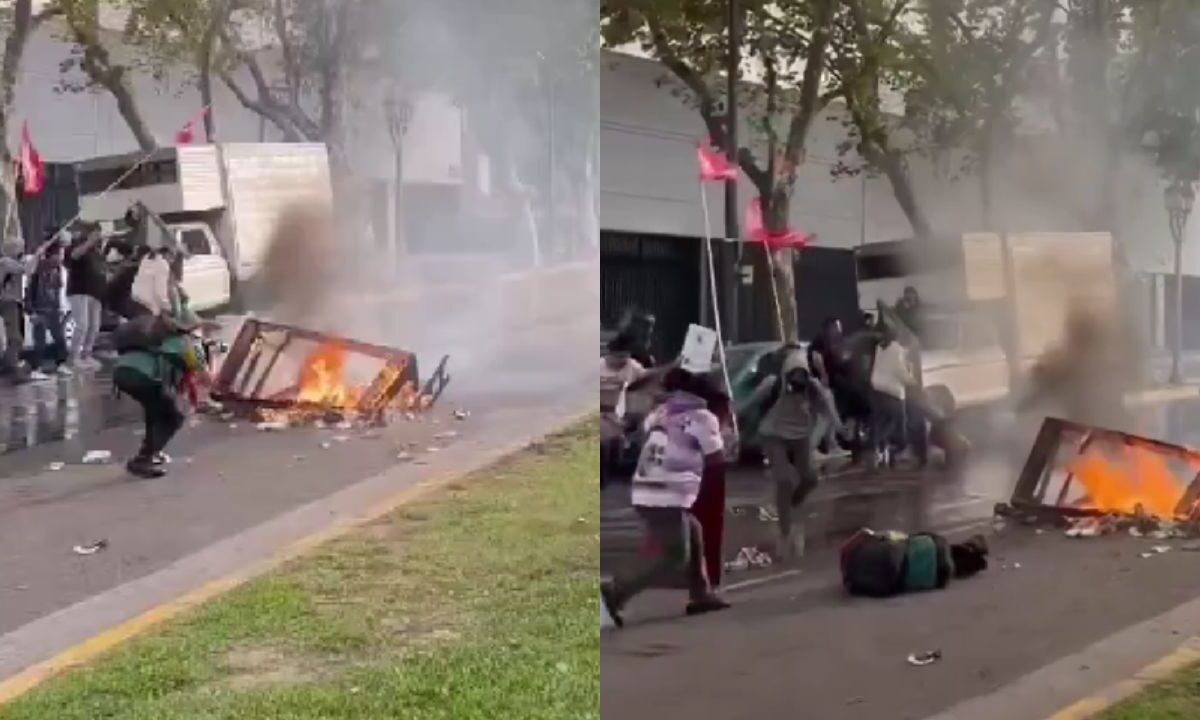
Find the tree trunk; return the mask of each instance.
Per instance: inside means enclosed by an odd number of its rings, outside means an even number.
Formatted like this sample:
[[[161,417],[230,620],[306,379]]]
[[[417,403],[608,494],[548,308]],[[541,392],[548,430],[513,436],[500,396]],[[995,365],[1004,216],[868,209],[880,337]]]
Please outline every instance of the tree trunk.
[[[136,101],[125,67],[113,63],[110,53],[103,45],[96,30],[83,24],[88,21],[76,21],[71,28],[73,39],[83,49],[82,68],[92,81],[109,92],[116,101],[119,112],[142,150],[149,151],[157,148],[158,144]]]
[[[897,152],[890,150],[877,150],[870,153],[867,160],[883,171],[892,188],[894,197],[910,224],[916,240],[926,242],[933,239],[933,230],[917,198],[903,157]]]
[[[782,342],[791,342],[798,340],[798,315],[794,269],[795,255],[792,249],[773,250],[767,245],[763,249],[771,271],[772,285],[772,301],[776,319],[776,328]],[[764,198],[764,225],[769,232],[782,232],[787,229],[790,212],[790,195],[784,187],[777,187],[772,193]]]

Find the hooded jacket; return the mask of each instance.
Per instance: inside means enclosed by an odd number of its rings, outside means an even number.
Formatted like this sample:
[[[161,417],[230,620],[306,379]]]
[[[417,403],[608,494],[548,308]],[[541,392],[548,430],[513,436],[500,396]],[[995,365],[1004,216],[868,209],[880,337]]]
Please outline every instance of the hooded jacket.
[[[671,507],[690,508],[698,496],[706,456],[723,451],[724,447],[718,419],[707,407],[705,399],[687,392],[677,391],[646,418],[646,437],[634,476],[632,497],[633,505],[641,507]]]

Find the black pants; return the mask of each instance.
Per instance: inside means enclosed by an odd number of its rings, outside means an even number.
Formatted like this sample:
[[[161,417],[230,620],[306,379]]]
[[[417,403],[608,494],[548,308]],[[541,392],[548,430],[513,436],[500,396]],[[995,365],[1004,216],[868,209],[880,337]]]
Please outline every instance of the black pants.
[[[130,368],[118,367],[113,376],[114,383],[118,389],[141,405],[143,410],[145,430],[142,445],[136,458],[147,460],[162,451],[183,425],[185,417],[180,410],[173,394],[163,385]]]
[[[49,361],[46,334],[50,335],[54,353],[53,364],[58,365],[66,361],[67,347],[64,333],[62,312],[57,310],[35,312],[31,317],[34,345],[34,355],[30,364],[35,369],[42,369]]]

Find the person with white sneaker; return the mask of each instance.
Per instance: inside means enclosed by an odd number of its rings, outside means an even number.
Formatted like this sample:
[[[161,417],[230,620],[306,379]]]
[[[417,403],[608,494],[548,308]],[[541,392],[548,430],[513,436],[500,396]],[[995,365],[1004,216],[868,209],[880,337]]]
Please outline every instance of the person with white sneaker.
[[[73,374],[65,364],[67,347],[63,327],[63,314],[61,304],[63,285],[63,246],[57,243],[44,251],[29,281],[26,301],[31,321],[34,345],[34,350],[31,362],[32,372],[30,378],[35,381],[49,378],[44,371],[49,361],[55,368],[58,375],[67,376]],[[46,339],[48,333],[54,344],[55,359],[48,358]]]
[[[75,328],[70,345],[70,362],[73,367],[88,370],[98,369],[100,364],[92,355],[101,324],[102,302],[107,290],[107,280],[104,267],[103,238],[100,226],[89,222],[81,228],[81,234],[71,245],[66,261],[68,271],[67,293]]]

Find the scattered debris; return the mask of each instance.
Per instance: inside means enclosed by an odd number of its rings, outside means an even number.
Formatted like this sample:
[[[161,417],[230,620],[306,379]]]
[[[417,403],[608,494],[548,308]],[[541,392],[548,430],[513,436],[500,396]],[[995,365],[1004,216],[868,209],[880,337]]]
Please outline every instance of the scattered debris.
[[[763,506],[758,509],[758,517],[759,521],[769,523],[778,522],[779,518],[777,513],[771,508]]]
[[[289,425],[286,421],[265,421],[257,423],[256,428],[261,431],[280,431],[288,429]]]
[[[322,449],[329,449],[332,447],[332,443],[327,441],[326,442],[322,442],[320,445]]]
[[[76,555],[85,556],[90,556],[105,550],[108,546],[108,540],[102,539],[87,545],[75,545],[72,550]]]
[[[53,472],[62,471],[65,467],[65,463],[61,462],[53,462],[48,465],[48,470]]]
[[[112,455],[111,451],[105,450],[92,450],[94,451],[89,451],[83,456],[82,461],[83,464],[101,464],[110,462],[112,459]]]
[[[1168,552],[1172,549],[1171,546],[1160,545],[1152,547],[1152,551],[1159,554],[1163,554]]]
[[[430,453],[435,453],[440,452],[441,448],[433,446],[426,448],[426,451]]]
[[[227,427],[231,430],[235,430],[239,427],[237,423],[230,423]]]
[[[735,558],[725,563],[725,569],[730,572],[738,572],[746,570],[750,568],[763,568],[770,567],[773,563],[773,558],[767,553],[756,547],[748,546],[740,549]]]
[[[930,665],[938,661],[942,658],[942,653],[939,649],[931,651],[918,653],[910,653],[907,657],[907,662],[911,665],[920,667]]]
[[[404,451],[401,452],[396,455],[396,460],[400,462],[409,462],[415,459],[411,453]]]
[[[1200,552],[1200,541],[1193,541],[1195,542],[1186,543],[1180,546],[1180,551],[1191,552]]]
[[[471,413],[466,410],[458,409],[453,412],[454,419],[461,421],[465,420],[471,417]]]
[[[434,435],[434,440],[444,440],[453,439],[458,437],[458,431],[446,431]]]
[[[331,439],[335,442],[342,443],[348,442],[351,438],[347,435],[336,435]]]
[[[337,422],[334,426],[335,429],[342,430],[349,430],[353,428],[353,424],[347,420],[342,420],[344,421]]]

